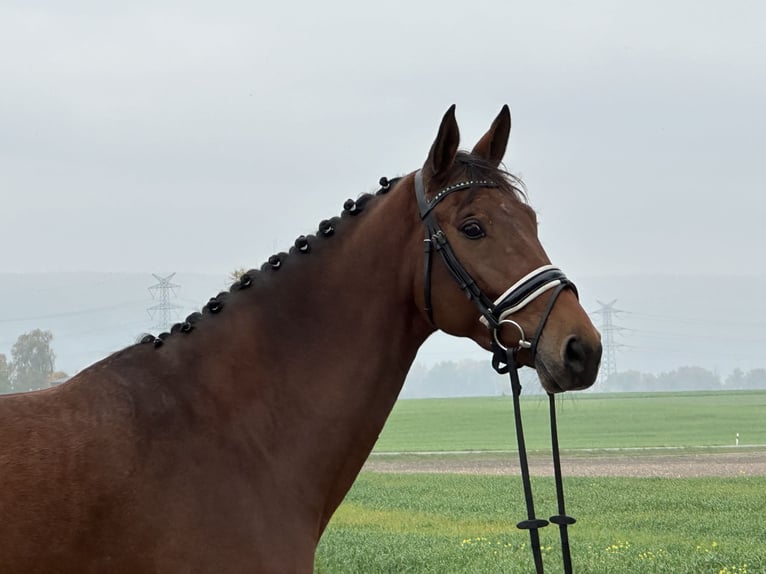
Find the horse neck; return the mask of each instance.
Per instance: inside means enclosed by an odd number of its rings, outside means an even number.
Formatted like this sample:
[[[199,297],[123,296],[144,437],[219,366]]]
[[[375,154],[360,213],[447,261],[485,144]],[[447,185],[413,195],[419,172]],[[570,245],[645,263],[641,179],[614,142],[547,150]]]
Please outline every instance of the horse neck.
[[[306,483],[294,485],[321,515],[321,528],[344,496],[370,452],[392,408],[417,351],[432,330],[415,304],[416,256],[420,241],[420,224],[411,187],[404,186],[370,203],[363,213],[343,221],[334,237],[317,240],[311,254],[291,254],[278,271],[268,271],[260,286],[238,293],[231,306],[209,322],[221,319],[221,333],[211,333],[206,339],[220,342],[207,368],[219,402],[227,403],[223,416],[232,420],[232,408],[251,426],[247,434],[256,437],[258,451],[266,451],[270,463],[281,467],[284,475]],[[227,376],[219,375],[223,365]]]

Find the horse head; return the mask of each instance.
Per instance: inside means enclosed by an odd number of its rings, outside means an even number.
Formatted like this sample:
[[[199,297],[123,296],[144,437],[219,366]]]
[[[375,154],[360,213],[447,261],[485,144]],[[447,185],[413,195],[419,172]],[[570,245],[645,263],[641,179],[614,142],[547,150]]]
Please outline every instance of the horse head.
[[[535,368],[544,388],[551,393],[588,388],[595,382],[601,357],[600,335],[579,302],[576,289],[563,273],[552,265],[539,239],[535,211],[528,205],[519,180],[499,167],[506,150],[511,124],[510,110],[505,105],[490,128],[469,153],[458,150],[460,136],[453,105],[445,114],[425,163],[414,178],[421,218],[426,228],[424,265],[416,286],[416,297],[433,327],[454,335],[471,338],[481,346],[496,353],[511,349],[516,363]]]

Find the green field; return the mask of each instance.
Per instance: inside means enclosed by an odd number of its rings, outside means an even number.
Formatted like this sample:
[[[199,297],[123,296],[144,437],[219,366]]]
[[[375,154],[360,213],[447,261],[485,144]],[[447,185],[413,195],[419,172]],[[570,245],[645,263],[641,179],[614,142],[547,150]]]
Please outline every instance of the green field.
[[[657,447],[692,447],[734,445],[735,434],[739,432],[741,445],[766,445],[766,391],[736,391],[732,392],[711,392],[624,394],[566,394],[559,399],[558,410],[560,446],[563,450],[586,449]],[[484,450],[515,450],[512,403],[509,397],[406,400],[397,403],[375,448],[375,452],[406,452]],[[548,410],[547,397],[529,396],[522,399],[523,416],[528,449],[532,451],[549,449]]]
[[[394,475],[363,473],[332,521],[318,549],[316,571],[320,573],[533,573],[527,533],[517,530],[514,525],[524,514],[520,480],[516,477],[448,475]],[[677,479],[571,478],[567,480],[568,510],[579,520],[569,531],[575,572],[613,574],[675,573],[753,574],[766,572],[766,477],[742,477],[729,479]],[[561,573],[558,533],[550,526],[541,531],[547,573]],[[533,480],[540,515],[547,516],[554,508],[552,479]]]
[[[316,571],[322,573],[421,573],[528,573],[533,571],[527,533],[515,529],[515,523],[526,515],[519,476],[381,474],[364,471],[331,522],[317,552]],[[570,529],[575,572],[612,574],[663,573],[766,574],[766,477],[739,477],[731,478],[565,478],[568,510],[579,522]],[[735,433],[739,432],[741,444],[766,448],[766,391],[595,395],[587,394],[563,396],[558,408],[561,447],[572,456],[587,455],[588,449],[635,449],[661,447],[691,449],[734,445]],[[375,449],[378,454],[393,453],[515,450],[511,399],[491,398],[399,401]],[[530,451],[544,451],[550,449],[546,398],[531,396],[523,400],[525,431]],[[547,572],[562,573],[558,533],[552,526],[541,531]],[[539,515],[546,517],[555,511],[553,484],[551,478],[532,478]]]

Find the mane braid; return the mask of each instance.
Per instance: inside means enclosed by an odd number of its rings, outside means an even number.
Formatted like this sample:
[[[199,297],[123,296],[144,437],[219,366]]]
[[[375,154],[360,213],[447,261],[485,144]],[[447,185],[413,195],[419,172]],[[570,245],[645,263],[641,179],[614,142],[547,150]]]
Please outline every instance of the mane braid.
[[[201,320],[222,311],[231,293],[253,287],[256,282],[263,279],[266,273],[278,271],[286,260],[309,254],[312,250],[312,245],[321,239],[327,239],[333,236],[342,222],[361,214],[370,202],[387,193],[400,178],[389,180],[385,177],[380,179],[381,188],[375,193],[363,193],[355,200],[349,199],[343,204],[344,209],[340,216],[335,216],[328,220],[321,221],[315,234],[299,236],[288,252],[280,252],[269,257],[267,261],[258,269],[250,269],[244,273],[230,286],[229,290],[220,292],[209,300],[203,307],[201,312],[193,312],[182,322],[175,323],[168,332],[163,332],[157,336],[147,333],[140,337],[139,344],[151,344],[159,348],[168,337],[179,333],[189,334]]]

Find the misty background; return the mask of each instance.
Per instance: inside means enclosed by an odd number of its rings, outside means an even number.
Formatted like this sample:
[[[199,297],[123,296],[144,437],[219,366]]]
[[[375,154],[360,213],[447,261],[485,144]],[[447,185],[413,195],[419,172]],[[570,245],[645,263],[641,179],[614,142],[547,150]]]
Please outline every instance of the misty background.
[[[57,368],[72,374],[155,328],[145,308],[156,304],[147,289],[158,275],[177,272],[179,319],[227,286],[232,269],[254,267],[339,210],[344,200],[375,188],[378,177],[406,173],[422,165],[445,108],[455,102],[464,148],[471,148],[505,102],[512,107],[513,127],[505,166],[525,180],[531,205],[539,212],[541,238],[552,260],[577,282],[586,310],[617,298],[617,370],[657,374],[696,365],[727,379],[733,371],[765,368],[766,319],[762,163],[766,150],[766,37],[762,32],[766,6],[758,2],[528,3],[513,2],[325,3],[313,5],[253,2],[134,2],[124,6],[77,0],[68,3],[7,1],[0,4],[0,353],[8,354],[18,335],[35,328],[52,330]],[[483,361],[491,378],[487,355],[472,343],[438,335],[429,340],[417,358],[418,369],[431,369],[443,362]]]

